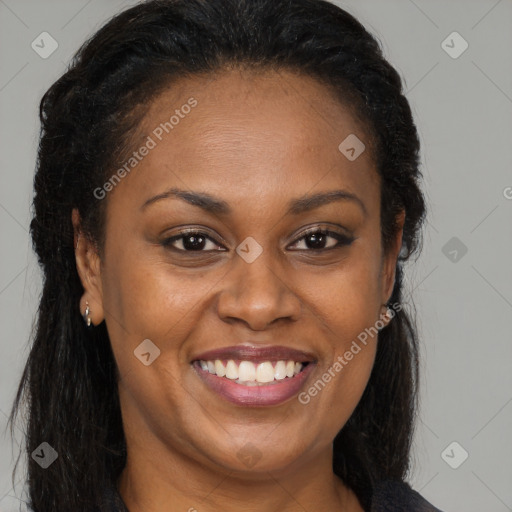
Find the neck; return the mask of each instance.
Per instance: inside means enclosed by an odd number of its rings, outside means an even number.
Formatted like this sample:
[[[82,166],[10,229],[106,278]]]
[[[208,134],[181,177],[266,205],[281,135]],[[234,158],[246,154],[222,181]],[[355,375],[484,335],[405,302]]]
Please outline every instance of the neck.
[[[170,452],[163,445],[150,447],[144,442],[144,447],[131,444],[134,449],[128,452],[127,463],[118,482],[119,492],[130,512],[214,512],[265,511],[295,512],[299,510],[334,510],[346,512],[364,512],[354,494],[332,471],[332,449],[294,463],[293,467],[282,468],[275,471],[232,471],[223,467],[203,465],[181,453]]]

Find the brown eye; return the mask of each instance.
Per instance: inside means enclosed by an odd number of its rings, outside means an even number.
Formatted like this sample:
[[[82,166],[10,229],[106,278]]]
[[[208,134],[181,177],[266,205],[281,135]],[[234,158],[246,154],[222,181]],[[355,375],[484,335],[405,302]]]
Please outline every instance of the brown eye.
[[[221,249],[224,250],[215,240],[208,236],[204,232],[196,231],[186,231],[166,239],[162,243],[163,246],[172,248],[178,251],[187,252],[203,252]]]
[[[294,243],[291,247],[295,246],[294,250],[324,250],[333,249],[349,245],[353,242],[354,238],[352,237],[348,237],[339,233],[328,230],[317,229],[308,232],[297,240]],[[296,246],[302,244],[301,248]]]

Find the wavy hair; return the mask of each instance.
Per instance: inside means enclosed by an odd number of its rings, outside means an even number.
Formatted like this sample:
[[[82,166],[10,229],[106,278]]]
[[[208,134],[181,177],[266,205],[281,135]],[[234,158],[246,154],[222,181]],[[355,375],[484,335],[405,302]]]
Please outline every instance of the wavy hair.
[[[36,512],[85,511],[99,504],[104,483],[115,483],[126,462],[126,450],[117,385],[117,368],[104,322],[88,331],[78,308],[83,289],[76,269],[71,211],[78,208],[84,233],[101,248],[104,242],[104,202],[94,197],[94,190],[106,181],[131,146],[131,138],[141,120],[149,101],[179,78],[215,73],[232,67],[267,70],[289,70],[315,78],[332,89],[342,103],[350,107],[363,122],[375,143],[374,161],[381,180],[381,228],[383,249],[388,250],[397,231],[396,216],[402,209],[406,212],[401,251],[397,263],[395,284],[389,303],[402,304],[402,264],[419,250],[426,205],[420,188],[419,139],[399,74],[384,57],[380,44],[352,15],[325,0],[147,0],[114,16],[78,50],[66,72],[47,90],[40,103],[41,129],[34,186],[33,215],[29,231],[45,278],[30,350],[10,416],[11,430],[21,408],[26,407],[26,434],[24,451],[28,461],[29,506]],[[369,509],[374,485],[381,479],[405,480],[409,471],[410,451],[418,400],[418,341],[413,315],[406,307],[399,309],[390,324],[380,331],[375,363],[367,386],[355,412],[334,439],[333,471],[355,492],[364,507]],[[59,460],[44,471],[29,455],[45,440],[59,453]]]

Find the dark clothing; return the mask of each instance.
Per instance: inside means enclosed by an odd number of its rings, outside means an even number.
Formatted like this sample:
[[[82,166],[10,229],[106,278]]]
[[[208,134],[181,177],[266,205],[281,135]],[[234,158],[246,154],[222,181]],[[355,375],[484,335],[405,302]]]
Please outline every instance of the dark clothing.
[[[374,492],[372,500],[372,506],[370,512],[442,512],[436,508],[428,502],[417,492],[412,489],[407,483],[399,482],[385,481],[378,485]]]
[[[372,507],[368,512],[441,512],[422,497],[406,483],[400,482],[385,481],[378,485],[375,490],[372,500]],[[105,499],[103,505],[95,512],[129,512],[118,493],[114,488],[110,488],[105,491]]]

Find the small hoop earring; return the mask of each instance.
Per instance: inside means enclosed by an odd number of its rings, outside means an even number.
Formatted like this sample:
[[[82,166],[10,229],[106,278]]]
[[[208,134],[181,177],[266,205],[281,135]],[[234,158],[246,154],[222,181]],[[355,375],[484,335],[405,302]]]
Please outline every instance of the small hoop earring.
[[[90,316],[90,309],[88,301],[86,301],[85,304],[86,304],[86,308],[84,314],[83,313],[83,318],[88,328],[89,326],[90,328],[92,321],[92,320]]]

